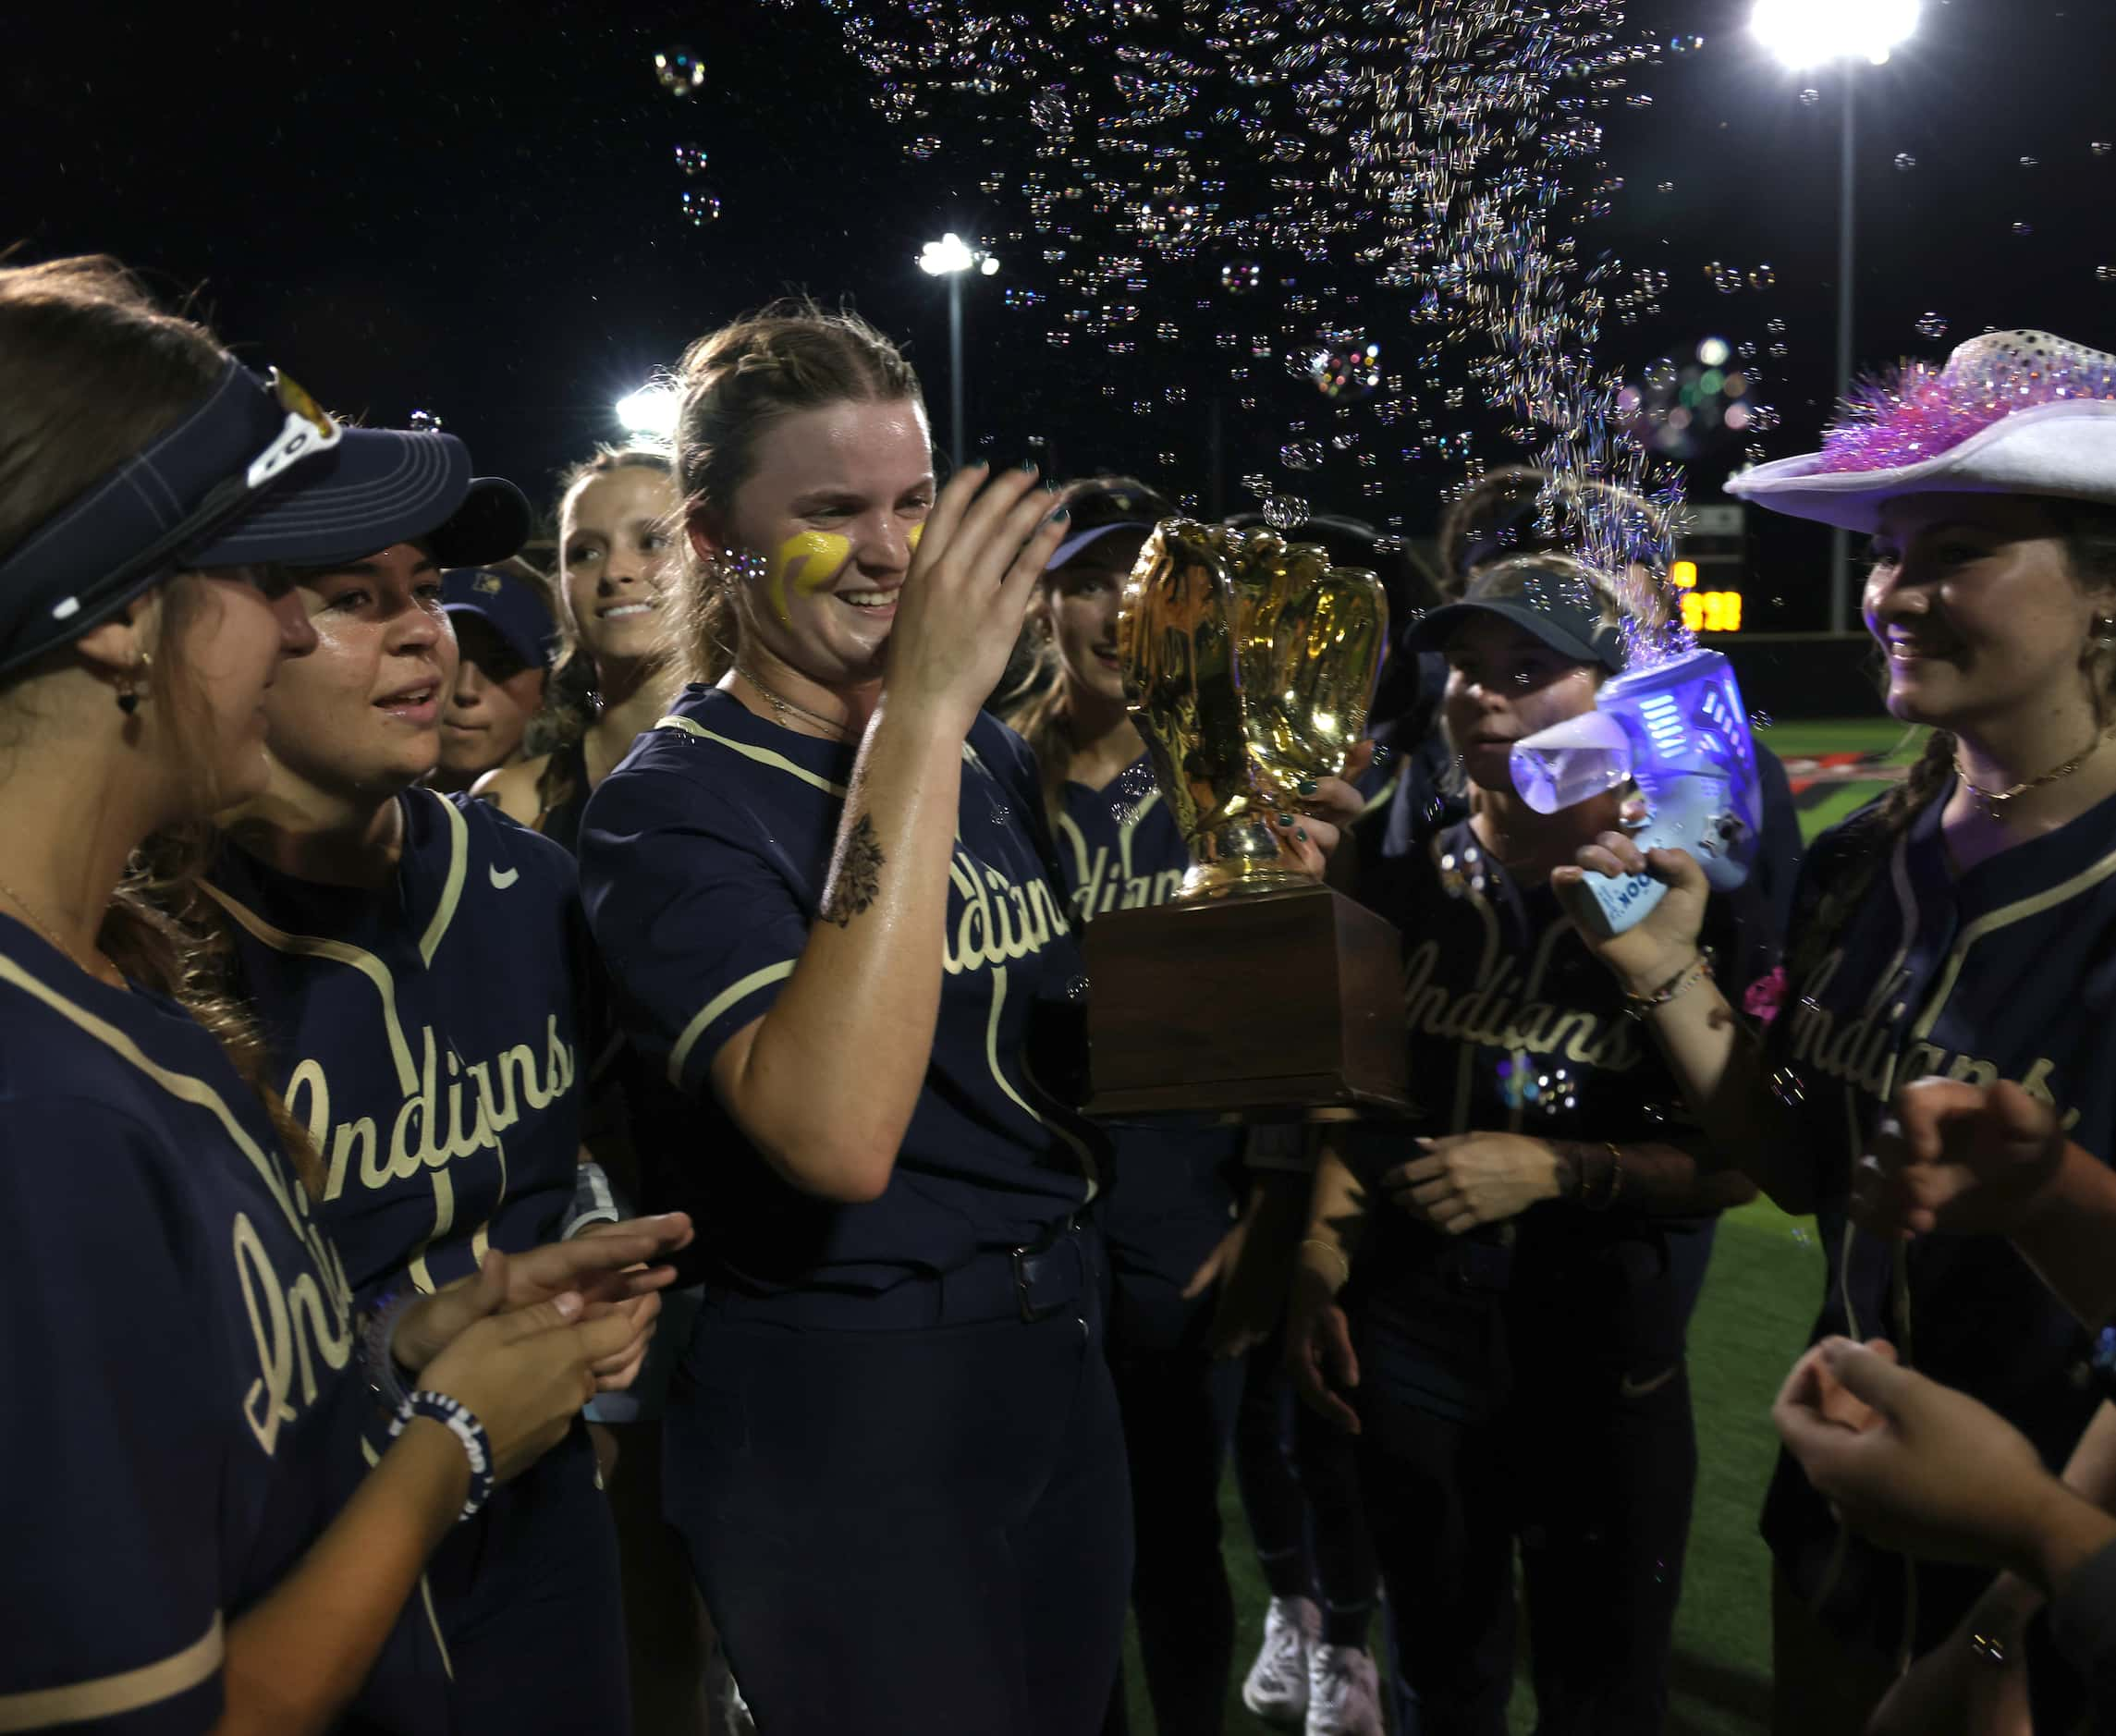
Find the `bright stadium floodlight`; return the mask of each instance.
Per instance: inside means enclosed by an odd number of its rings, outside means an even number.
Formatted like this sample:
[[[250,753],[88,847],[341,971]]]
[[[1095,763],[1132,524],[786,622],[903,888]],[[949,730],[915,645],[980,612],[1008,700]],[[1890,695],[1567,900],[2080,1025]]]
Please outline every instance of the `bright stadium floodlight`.
[[[664,383],[645,385],[619,399],[614,409],[620,425],[630,434],[667,441],[674,437],[679,410],[679,396],[674,386]]]
[[[955,233],[948,232],[940,240],[926,243],[918,258],[920,268],[932,275],[948,275],[968,271],[976,263],[977,256]]]
[[[1757,0],[1751,20],[1752,34],[1783,65],[1792,69],[1804,69],[1843,59],[1863,59],[1881,65],[1914,34],[1919,18],[1920,0]]]
[[[1756,0],[1751,18],[1751,33],[1787,69],[1802,70],[1845,62],[1841,105],[1837,370],[1839,395],[1849,396],[1855,347],[1853,294],[1855,243],[1856,63],[1886,64],[1895,49],[1911,40],[1919,20],[1921,0]],[[1838,528],[1831,534],[1829,630],[1837,635],[1851,632],[1853,586],[1849,533]]]

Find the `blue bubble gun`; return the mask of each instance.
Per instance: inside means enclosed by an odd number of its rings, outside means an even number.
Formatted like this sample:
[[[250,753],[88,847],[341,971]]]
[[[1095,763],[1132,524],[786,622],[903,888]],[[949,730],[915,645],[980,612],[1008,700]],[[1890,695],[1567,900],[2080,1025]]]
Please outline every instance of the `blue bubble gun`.
[[[1634,781],[1647,805],[1645,824],[1633,835],[1639,849],[1682,848],[1697,859],[1714,888],[1728,891],[1744,883],[1753,861],[1761,816],[1755,747],[1734,671],[1722,654],[1700,649],[1626,672],[1602,685],[1593,711],[1524,739],[1511,749],[1511,770],[1517,792],[1537,812],[1552,813]],[[1664,885],[1645,874],[1612,878],[1590,874],[1585,880],[1604,935],[1621,933],[1641,920],[1664,895]]]

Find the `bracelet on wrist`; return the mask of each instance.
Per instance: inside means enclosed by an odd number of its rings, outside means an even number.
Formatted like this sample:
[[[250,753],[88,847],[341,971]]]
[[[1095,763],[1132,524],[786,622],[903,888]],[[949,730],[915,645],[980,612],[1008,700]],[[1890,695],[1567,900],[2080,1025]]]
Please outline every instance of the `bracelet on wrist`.
[[[1340,1276],[1339,1281],[1339,1288],[1350,1281],[1351,1272],[1349,1260],[1341,1247],[1336,1243],[1323,1239],[1311,1237],[1303,1239],[1300,1245],[1303,1248],[1314,1247],[1322,1250],[1333,1258],[1337,1264]]]
[[[413,1418],[422,1416],[444,1424],[458,1439],[470,1463],[471,1476],[469,1493],[456,1522],[465,1521],[475,1515],[494,1493],[495,1480],[489,1437],[476,1415],[453,1397],[428,1389],[421,1389],[407,1396],[398,1407],[388,1434],[393,1442]]]
[[[1643,995],[1626,994],[1625,1000],[1625,1014],[1635,1021],[1642,1020],[1652,1011],[1673,1001],[1700,981],[1712,974],[1714,955],[1709,947],[1705,947],[1690,961],[1649,993]]]

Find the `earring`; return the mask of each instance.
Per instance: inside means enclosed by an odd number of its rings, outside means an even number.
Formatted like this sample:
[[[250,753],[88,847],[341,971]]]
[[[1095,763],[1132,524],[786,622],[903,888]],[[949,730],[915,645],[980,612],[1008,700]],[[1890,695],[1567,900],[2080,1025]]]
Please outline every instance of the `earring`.
[[[128,718],[137,713],[141,698],[140,688],[145,684],[151,666],[151,658],[148,653],[142,651],[136,667],[120,679],[116,694],[116,703],[121,713]]]

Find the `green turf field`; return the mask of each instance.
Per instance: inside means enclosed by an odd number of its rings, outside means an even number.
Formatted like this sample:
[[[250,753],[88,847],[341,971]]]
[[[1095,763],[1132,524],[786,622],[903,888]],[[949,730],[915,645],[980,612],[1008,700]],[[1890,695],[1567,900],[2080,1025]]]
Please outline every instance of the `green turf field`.
[[[1755,1524],[1777,1449],[1767,1406],[1804,1339],[1822,1292],[1822,1260],[1808,1220],[1794,1220],[1762,1201],[1726,1215],[1691,1335],[1690,1362],[1701,1466],[1670,1677],[1670,1736],[1761,1736],[1767,1724],[1769,1677],[1768,1562]],[[1256,1652],[1267,1597],[1230,1478],[1221,1488],[1228,1562],[1239,1615],[1236,1674],[1227,1694],[1229,1736],[1254,1736],[1269,1729],[1241,1706],[1238,1679]],[[1879,717],[1848,722],[1782,723],[1758,733],[1776,752],[1791,763],[1843,752],[1914,758],[1918,748],[1899,725]],[[1887,788],[1878,780],[1816,784],[1799,801],[1804,832],[1809,837]],[[1127,1646],[1127,1679],[1133,1732],[1154,1730],[1134,1648]],[[1533,1725],[1533,1699],[1523,1679],[1513,1702],[1512,1728],[1525,1733]]]

